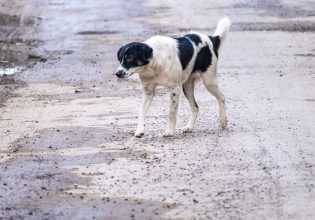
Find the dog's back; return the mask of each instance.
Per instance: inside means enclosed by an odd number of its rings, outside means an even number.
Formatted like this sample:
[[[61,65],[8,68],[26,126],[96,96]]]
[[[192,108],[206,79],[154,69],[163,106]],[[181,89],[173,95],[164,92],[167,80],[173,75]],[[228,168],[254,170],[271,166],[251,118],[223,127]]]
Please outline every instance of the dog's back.
[[[158,69],[157,73],[165,72],[164,74],[176,74],[180,71],[182,75],[181,78],[183,84],[192,73],[202,73],[207,71],[210,67],[216,68],[218,56],[218,53],[220,46],[224,40],[230,25],[230,20],[226,17],[220,20],[213,36],[208,36],[204,34],[196,32],[192,32],[181,37],[174,38],[162,36],[155,36],[143,42],[153,48],[153,56],[152,60],[154,65]]]

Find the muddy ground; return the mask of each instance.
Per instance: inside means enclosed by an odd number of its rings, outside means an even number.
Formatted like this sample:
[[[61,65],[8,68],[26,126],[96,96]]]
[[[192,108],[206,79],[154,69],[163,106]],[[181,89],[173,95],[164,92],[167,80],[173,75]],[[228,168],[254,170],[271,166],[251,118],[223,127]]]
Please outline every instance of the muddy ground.
[[[306,0],[298,1],[261,1],[229,0],[219,1],[199,0],[195,1],[119,0],[102,1],[98,0],[80,1],[50,0],[0,1],[0,53],[2,74],[12,70],[16,72],[13,76],[1,76],[0,84],[0,219],[315,219],[315,2]],[[198,81],[196,95],[201,110],[193,134],[182,134],[181,129],[188,120],[190,113],[187,101],[183,97],[180,104],[176,136],[172,138],[163,138],[162,134],[166,125],[168,106],[167,89],[159,89],[148,114],[145,137],[138,139],[133,137],[137,119],[137,109],[141,100],[141,91],[137,76],[124,80],[117,80],[113,74],[118,66],[116,58],[117,49],[123,44],[130,41],[143,40],[154,34],[177,36],[192,30],[212,34],[218,19],[225,15],[230,16],[233,24],[227,39],[222,48],[219,66],[219,84],[227,100],[228,129],[220,129],[218,119],[218,105]]]

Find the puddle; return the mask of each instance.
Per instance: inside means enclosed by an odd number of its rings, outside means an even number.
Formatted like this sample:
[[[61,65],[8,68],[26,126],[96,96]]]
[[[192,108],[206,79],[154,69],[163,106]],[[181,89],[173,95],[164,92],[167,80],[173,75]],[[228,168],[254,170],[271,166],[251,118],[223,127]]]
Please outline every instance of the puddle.
[[[44,62],[47,60],[32,50],[39,44],[39,40],[33,39],[28,37],[25,33],[34,28],[39,24],[41,20],[40,17],[35,17],[19,15],[20,14],[14,15],[4,13],[0,13],[0,77],[7,76],[11,76],[24,70],[27,66],[37,62]],[[4,80],[1,77],[0,80]]]
[[[8,76],[13,75],[17,73],[21,72],[26,68],[20,67],[14,67],[4,68],[0,67],[0,77],[3,76]]]

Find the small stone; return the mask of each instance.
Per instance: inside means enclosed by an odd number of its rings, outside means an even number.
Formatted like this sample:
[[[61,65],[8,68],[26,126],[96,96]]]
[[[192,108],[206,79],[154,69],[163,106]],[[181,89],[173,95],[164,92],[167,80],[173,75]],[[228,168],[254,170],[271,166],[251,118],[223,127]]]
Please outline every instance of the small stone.
[[[226,203],[226,205],[225,203],[223,207],[227,209],[231,207],[230,205]]]

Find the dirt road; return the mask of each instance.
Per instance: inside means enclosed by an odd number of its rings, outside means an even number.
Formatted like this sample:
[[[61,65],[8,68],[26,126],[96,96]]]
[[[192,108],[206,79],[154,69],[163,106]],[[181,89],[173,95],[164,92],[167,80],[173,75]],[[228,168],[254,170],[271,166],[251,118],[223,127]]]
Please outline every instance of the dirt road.
[[[195,1],[159,1],[155,0],[141,1],[112,0],[108,1],[22,0],[18,1],[1,1],[0,8],[1,40],[0,59],[6,61],[1,70],[19,67],[26,68],[12,76],[0,77],[0,219],[310,219],[315,219],[315,2],[306,0],[298,1],[234,1],[230,0],[218,1],[199,0]],[[162,134],[166,125],[168,106],[168,91],[162,88],[158,90],[148,116],[145,137],[138,139],[133,137],[137,119],[137,112],[141,99],[141,91],[137,76],[124,80],[118,80],[113,74],[117,68],[116,52],[121,45],[130,41],[143,40],[154,34],[177,36],[192,30],[211,34],[214,30],[217,20],[224,15],[228,15],[234,23],[220,54],[219,73],[219,84],[227,100],[228,129],[220,130],[218,119],[218,106],[214,98],[198,82],[196,95],[200,111],[194,132],[190,134],[182,134],[181,130],[191,114],[187,102],[183,97],[180,104],[176,136],[172,138],[163,138]]]

